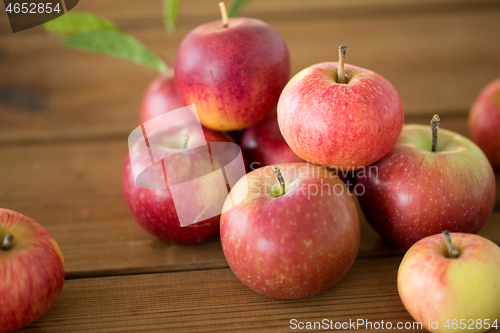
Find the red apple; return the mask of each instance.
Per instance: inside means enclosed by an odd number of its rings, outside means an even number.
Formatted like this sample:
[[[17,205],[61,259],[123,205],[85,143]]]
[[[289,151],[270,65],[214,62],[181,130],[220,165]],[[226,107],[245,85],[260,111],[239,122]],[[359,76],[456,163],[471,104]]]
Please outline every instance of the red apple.
[[[54,239],[42,226],[32,219],[14,211],[0,208],[0,332],[11,332],[24,327],[33,322],[48,311],[58,298],[63,287],[65,270],[62,252]]]
[[[263,122],[256,125],[245,130],[241,139],[241,146],[245,154],[249,161],[250,170],[254,170],[261,167],[276,164],[284,163],[305,162],[293,152],[287,144],[280,132],[275,114],[268,119]],[[344,171],[335,169],[333,171],[348,187],[351,191],[354,184],[354,170],[348,170]]]
[[[404,120],[403,105],[395,88],[382,76],[372,71],[343,63],[342,55],[341,62],[327,62],[316,64],[303,70],[294,76],[283,90],[278,103],[278,120],[281,133],[292,150],[303,159],[311,163],[350,170],[356,170],[374,163],[385,155],[394,145],[402,129]],[[343,81],[338,77],[346,77]]]
[[[241,139],[241,146],[249,161],[252,170],[265,166],[282,163],[303,162],[303,160],[294,153],[287,144],[280,132],[276,115],[274,115],[263,122],[256,125],[245,130]]]
[[[424,328],[431,332],[485,332],[493,328],[496,333],[500,325],[500,248],[492,242],[477,235],[461,233],[444,233],[427,237],[414,244],[407,252],[399,268],[397,281],[399,294],[404,305],[415,321],[422,323]]]
[[[171,191],[168,185],[161,188],[157,185],[166,185],[164,176],[189,179],[198,178],[198,174],[208,167],[212,172],[210,157],[197,150],[208,142],[233,142],[230,138],[222,133],[214,132],[203,128],[202,132],[197,130],[202,128],[197,124],[185,127],[175,127],[167,131],[161,132],[148,137],[149,145],[156,148],[155,154],[160,162],[150,165],[149,155],[146,153],[146,158],[135,162],[144,165],[147,170],[138,179],[142,184],[150,185],[146,188],[137,185],[129,153],[125,158],[122,175],[122,186],[126,202],[131,213],[137,222],[148,232],[166,241],[181,243],[196,243],[208,240],[218,235],[220,215],[218,215],[188,226],[181,226]],[[190,160],[189,166],[180,168],[173,174],[164,171],[165,164],[159,160],[180,151],[183,138],[187,133],[189,139],[181,150],[186,150],[186,154],[176,154],[181,159]],[[225,196],[221,198],[214,192],[209,191],[205,188],[193,194],[191,205],[195,208],[212,200],[219,199],[223,202],[227,194],[227,190],[224,183]]]
[[[217,21],[199,26],[189,33],[182,41],[178,49],[175,64],[175,82],[178,90],[187,106],[195,103],[202,126],[219,131],[229,131],[242,129],[254,125],[267,118],[276,104],[282,90],[289,78],[290,64],[288,50],[282,37],[271,26],[257,19],[245,18],[232,18],[227,21]]]
[[[360,241],[360,223],[355,203],[344,183],[327,169],[314,165],[303,163],[288,163],[265,167],[252,171],[236,183],[226,201],[221,218],[221,241],[225,257],[235,275],[247,286],[257,292],[271,297],[289,299],[304,298],[318,294],[328,289],[338,282],[349,270],[357,255]],[[230,209],[231,200],[241,203]]]
[[[486,222],[492,212],[496,195],[495,177],[490,164],[480,148],[468,139],[456,133],[440,129],[436,150],[432,151],[432,136],[429,126],[417,125],[405,125],[402,134],[393,149],[382,159],[373,165],[357,173],[357,184],[364,186],[365,193],[359,196],[359,202],[368,221],[383,238],[399,247],[408,248],[422,238],[448,230],[455,232],[477,233]]]
[[[143,123],[160,115],[166,112],[180,108],[185,106],[185,105],[181,97],[180,97],[174,84],[173,78],[163,75],[159,75],[149,86],[146,91],[143,98],[140,113],[140,121]]]
[[[497,79],[485,87],[478,96],[472,107],[469,118],[469,129],[472,139],[484,152],[495,169],[500,170],[500,79]]]

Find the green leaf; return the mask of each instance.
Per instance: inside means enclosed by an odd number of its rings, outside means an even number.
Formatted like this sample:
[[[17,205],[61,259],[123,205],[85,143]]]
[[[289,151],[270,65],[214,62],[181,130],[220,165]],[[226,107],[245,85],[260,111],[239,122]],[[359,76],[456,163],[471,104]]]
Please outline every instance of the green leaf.
[[[106,31],[108,30],[121,31],[120,27],[108,20],[89,13],[83,12],[73,11],[65,14],[55,19],[43,24],[43,26],[48,32],[65,37],[70,37],[80,33],[92,31]]]
[[[228,17],[234,17],[239,16],[244,7],[252,0],[233,0],[230,5],[228,12]]]
[[[170,71],[164,61],[133,37],[124,32],[109,30],[107,31],[95,31],[85,32],[71,37],[62,43],[65,46],[81,50],[105,54],[128,60],[156,71],[166,74],[170,74]]]
[[[176,31],[177,19],[180,0],[163,0],[163,10],[164,24],[166,29],[168,33],[172,33]]]

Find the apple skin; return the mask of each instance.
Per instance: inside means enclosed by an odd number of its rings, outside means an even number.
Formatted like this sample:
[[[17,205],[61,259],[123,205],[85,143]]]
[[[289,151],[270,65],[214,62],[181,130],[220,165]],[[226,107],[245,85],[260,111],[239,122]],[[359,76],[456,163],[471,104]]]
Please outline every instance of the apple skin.
[[[142,101],[140,113],[140,121],[143,123],[164,113],[186,106],[182,99],[178,93],[174,83],[173,78],[163,75],[158,75],[156,79],[151,82],[146,91]]]
[[[399,294],[403,304],[415,321],[422,322],[425,329],[431,332],[471,332],[471,330],[463,329],[454,330],[443,327],[448,319],[451,329],[452,320],[457,319],[459,325],[462,318],[468,323],[469,319],[481,319],[484,327],[484,320],[488,318],[490,325],[500,318],[500,256],[500,248],[494,243],[478,235],[462,233],[451,233],[452,244],[461,251],[458,258],[449,258],[446,244],[441,234],[430,236],[421,240],[413,245],[407,252],[399,268],[397,280]],[[429,321],[434,322],[438,319],[439,329],[433,329],[429,327]],[[484,332],[489,330],[483,329],[473,332]]]
[[[230,202],[228,196],[221,217],[221,243],[227,262],[234,273],[243,283],[256,292],[275,298],[294,299],[309,297],[325,291],[338,282],[349,270],[357,255],[360,241],[360,227],[359,216],[354,201],[342,181],[337,177],[319,166],[303,163],[276,164],[280,170],[286,183],[286,193],[278,197],[273,196],[272,191],[279,186],[271,166],[264,167],[250,172],[234,186],[230,194],[239,202],[239,197],[244,197],[243,201],[235,207],[227,210],[227,206]],[[327,183],[332,190],[337,185],[337,194],[324,192],[313,195],[308,190],[309,186],[326,186]],[[248,184],[248,195],[245,194]]]
[[[251,166],[255,166],[253,169],[270,165],[282,163],[304,162],[301,158],[296,155],[290,148],[282,136],[279,128],[276,115],[274,115],[262,122],[252,127],[246,129],[243,133],[240,143],[245,155],[248,159]]]
[[[9,250],[0,250],[0,332],[10,332],[23,328],[36,320],[48,311],[58,298],[63,287],[65,270],[63,255],[58,245],[52,236],[39,224],[32,219],[14,211],[0,208],[0,244],[7,232],[15,236]]]
[[[358,172],[356,182],[364,186],[365,193],[359,196],[359,202],[369,223],[384,239],[399,247],[408,248],[422,238],[445,231],[456,232],[477,233],[486,222],[493,210],[496,196],[496,188],[495,177],[491,166],[483,152],[472,141],[456,133],[439,128],[437,152],[431,152],[432,140],[430,127],[421,125],[405,125],[399,140],[391,151],[382,159],[370,167],[365,169],[365,176]],[[372,167],[372,177],[369,176],[368,168]]]
[[[268,117],[277,103],[280,94],[290,76],[290,63],[288,49],[282,37],[269,25],[259,20],[247,18],[230,18],[228,28],[222,28],[221,20],[199,26],[190,32],[183,40],[178,49],[174,66],[176,87],[187,106],[195,103],[202,126],[219,131],[230,131],[243,129],[256,124]]]
[[[469,129],[472,139],[483,151],[488,158],[494,168],[500,172],[500,79],[497,79],[485,87],[481,92],[472,106],[469,118]]]
[[[336,83],[338,62],[325,62],[310,66],[294,76],[283,90],[278,103],[278,120],[281,133],[292,150],[305,161],[329,167],[334,167],[351,170],[356,170],[374,163],[385,155],[393,147],[403,127],[404,115],[402,102],[395,88],[382,76],[372,71],[351,65],[345,64],[345,71],[350,77],[347,84]]]
[[[163,189],[148,189],[140,187],[135,183],[130,160],[130,155],[128,153],[123,164],[122,175],[122,187],[126,203],[131,213],[140,226],[151,234],[166,241],[184,244],[197,243],[206,241],[215,237],[219,234],[219,226],[220,216],[216,216],[198,223],[182,227],[179,220],[169,188]],[[203,132],[205,137],[206,142],[233,142],[227,135],[203,128]],[[153,174],[158,175],[163,175],[163,170],[161,164],[155,163],[151,168]],[[190,143],[195,144],[196,140],[203,140],[191,135]]]
[[[265,121],[244,130],[240,144],[248,160],[250,171],[265,166],[283,163],[305,162],[292,151],[281,134],[278,124],[276,113]],[[335,172],[351,191],[354,184],[354,170],[349,170],[343,174],[341,170],[336,170]]]

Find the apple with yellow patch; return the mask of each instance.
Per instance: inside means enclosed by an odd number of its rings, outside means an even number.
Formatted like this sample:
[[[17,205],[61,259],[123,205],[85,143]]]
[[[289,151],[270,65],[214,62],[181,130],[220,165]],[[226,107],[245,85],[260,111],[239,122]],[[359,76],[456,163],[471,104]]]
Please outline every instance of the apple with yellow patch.
[[[431,332],[483,332],[500,327],[500,247],[489,240],[475,234],[459,233],[450,233],[446,231],[441,234],[437,234],[423,239],[414,244],[407,252],[399,268],[397,281],[399,294],[404,305],[414,319],[423,324],[424,328]]]
[[[175,84],[186,105],[196,104],[199,118],[203,126],[216,131],[229,131],[240,130],[254,125],[269,117],[279,98],[281,92],[288,81],[290,72],[290,62],[288,50],[284,40],[277,31],[264,22],[256,19],[239,17],[228,19],[224,4],[220,3],[223,20],[204,24],[194,29],[184,38],[179,46],[174,67],[175,71]]]

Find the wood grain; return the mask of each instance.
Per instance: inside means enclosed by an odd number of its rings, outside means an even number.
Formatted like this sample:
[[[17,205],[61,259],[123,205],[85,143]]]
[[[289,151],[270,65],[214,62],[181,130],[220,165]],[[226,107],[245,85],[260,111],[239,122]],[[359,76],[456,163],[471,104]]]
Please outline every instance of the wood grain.
[[[143,231],[135,222],[129,214],[122,195],[121,184],[121,165],[127,149],[125,138],[120,141],[80,143],[62,143],[46,145],[10,146],[0,148],[1,160],[9,162],[0,164],[2,179],[0,183],[0,206],[18,211],[33,218],[43,225],[57,240],[65,256],[66,262],[66,271],[69,278],[79,276],[135,273],[140,272],[183,270],[193,268],[202,268],[227,267],[217,240],[198,246],[183,246],[161,242]]]
[[[293,15],[298,17],[321,13],[334,17],[349,15],[364,15],[397,14],[403,12],[427,12],[459,10],[482,7],[497,6],[496,0],[380,0],[375,2],[368,0],[335,1],[327,0],[312,0],[305,3],[301,0],[275,0],[271,1],[261,0],[254,0],[244,8],[242,15],[251,17],[260,16],[272,17]],[[87,0],[79,3],[75,10],[93,12],[118,22],[148,20],[161,24],[162,16],[161,5],[155,0],[144,0],[139,3],[131,0],[108,0],[104,2],[97,0]],[[203,0],[181,1],[179,13],[179,24],[183,25],[193,18],[214,19],[220,18],[217,2]],[[10,32],[6,14],[2,12],[0,16],[0,32]],[[228,6],[230,1],[225,1]]]
[[[302,300],[274,300],[253,292],[241,283],[228,268],[218,238],[203,244],[184,246],[161,241],[142,230],[129,214],[123,198],[120,181],[122,162],[127,150],[127,136],[137,125],[142,94],[155,75],[127,62],[65,49],[60,46],[60,40],[46,34],[39,27],[12,35],[5,11],[0,11],[0,206],[16,210],[37,220],[56,238],[65,256],[67,280],[60,298],[47,314],[22,331],[31,332],[271,332],[290,331],[290,318],[305,321],[331,320],[337,322],[361,319],[377,322],[412,322],[397,293],[396,275],[404,250],[395,248],[381,239],[362,217],[362,235],[359,255],[348,275],[332,289],[318,296]],[[500,3],[496,0],[307,0],[254,0],[245,11],[245,15],[265,20],[285,38],[290,50],[293,74],[314,63],[335,60],[337,45],[347,44],[347,62],[371,69],[383,75],[398,89],[404,104],[407,123],[428,124],[433,113],[440,113],[441,127],[467,135],[467,111],[481,88],[500,74],[500,45],[497,41],[500,28]],[[164,31],[159,0],[84,0],[75,9],[92,12],[114,20],[172,63],[179,40],[197,25],[219,19],[218,3],[202,0],[181,1],[178,33],[168,38]],[[497,200],[494,212],[480,234],[500,245],[500,174],[497,174]],[[361,333],[385,331],[360,329]],[[405,332],[425,332],[417,328]]]
[[[396,278],[401,256],[389,258],[358,259],[344,279],[330,290],[318,296],[301,300],[277,300],[255,293],[240,282],[229,269],[223,269],[200,271],[76,280],[66,281],[62,294],[54,306],[46,315],[23,331],[28,332],[129,332],[133,331],[154,332],[160,331],[183,332],[289,332],[291,318],[301,321],[320,321],[325,318],[334,322],[363,319],[375,322],[391,322],[395,326],[397,322],[414,322],[401,304],[397,291]],[[415,329],[406,332],[425,332]],[[363,332],[373,332],[377,330],[359,330]]]
[[[371,69],[385,76],[398,89],[404,104],[406,114],[466,113],[480,89],[500,73],[500,44],[492,42],[500,29],[500,4],[490,7],[459,8],[445,11],[386,13],[332,17],[318,9],[317,13],[298,18],[294,16],[270,16],[268,22],[281,33],[289,46],[293,73],[314,63],[336,60],[336,47],[341,44],[348,45],[347,62]],[[138,113],[143,92],[154,75],[126,62],[95,55],[63,49],[56,38],[30,30],[22,33],[0,35],[0,138],[0,142],[26,142],[93,137],[105,138],[126,135],[138,124]],[[173,60],[176,41],[168,41],[160,20],[137,19],[123,22],[124,27],[143,42]],[[181,25],[177,41],[197,25],[207,21],[208,17],[194,18]],[[95,8],[106,12],[111,8],[104,4]],[[209,20],[218,19],[216,11]],[[319,0],[323,7],[328,2]]]
[[[11,145],[0,146],[1,161],[0,166],[0,207],[10,208],[32,217],[48,229],[58,242],[65,256],[67,277],[72,278],[189,270],[227,267],[218,239],[205,244],[185,246],[162,242],[142,230],[130,216],[122,196],[121,183],[121,172],[122,162],[127,150],[126,137],[118,139],[83,141],[65,141],[54,143]],[[404,250],[396,249],[385,242],[363,221],[360,257],[372,257],[403,254]],[[442,116],[442,127],[466,134],[466,125],[464,116]],[[496,213],[481,233],[500,244],[500,214]],[[429,124],[427,117],[407,117],[408,122]]]

